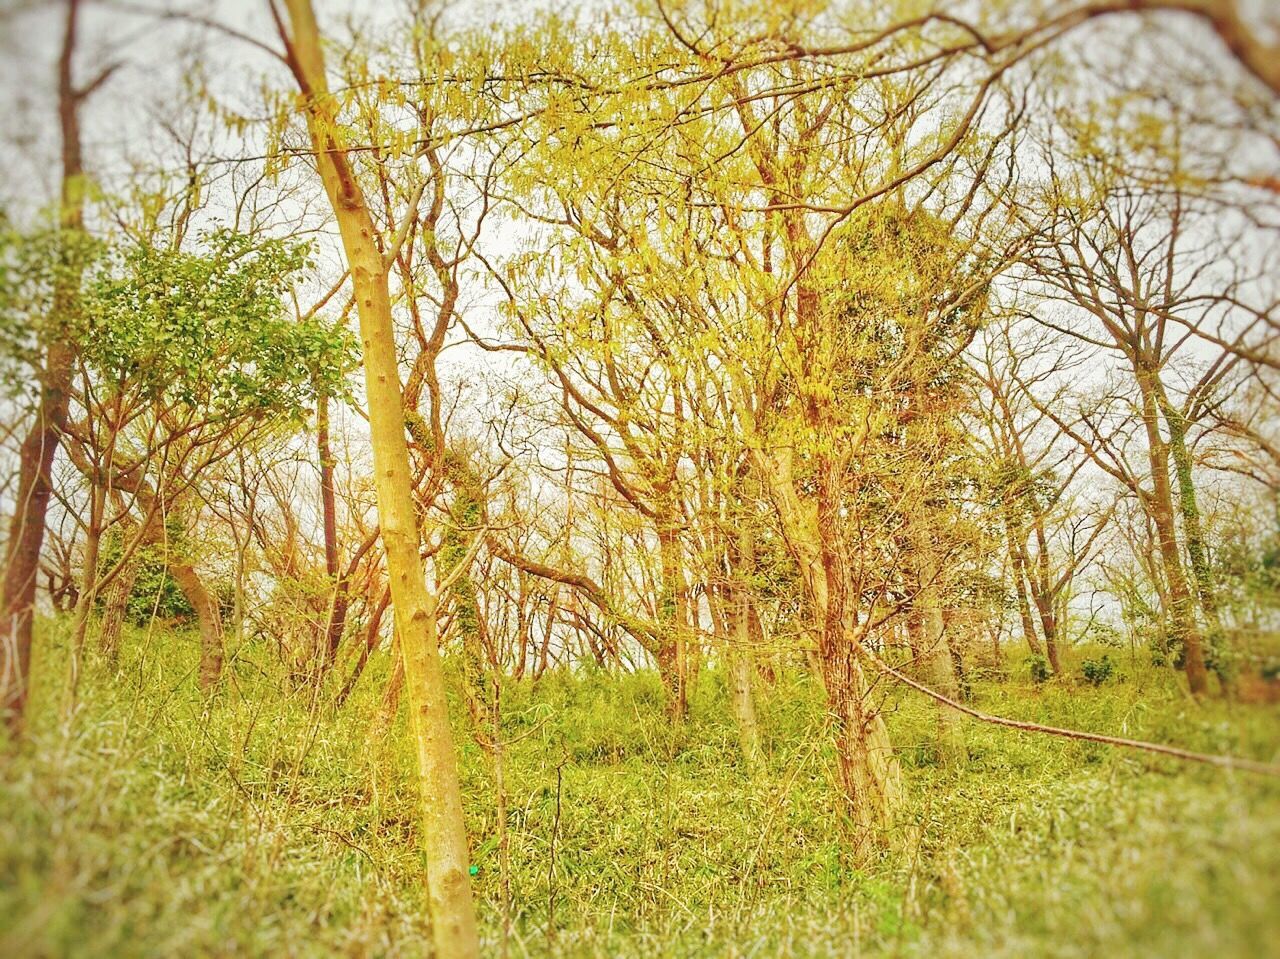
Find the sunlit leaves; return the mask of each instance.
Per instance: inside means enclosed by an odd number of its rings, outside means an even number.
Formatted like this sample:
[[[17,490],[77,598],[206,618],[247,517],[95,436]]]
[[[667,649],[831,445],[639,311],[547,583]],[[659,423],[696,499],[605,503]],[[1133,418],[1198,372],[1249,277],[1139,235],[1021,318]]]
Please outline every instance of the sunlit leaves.
[[[295,321],[287,315],[284,300],[297,272],[308,263],[305,245],[257,239],[219,229],[202,237],[199,254],[142,245],[116,251],[90,281],[85,300],[83,355],[86,363],[115,388],[137,390],[154,399],[164,398],[229,418],[246,415],[297,417],[318,393],[339,394],[352,361],[353,344],[346,330],[317,317]]]
[[[80,231],[42,229],[26,232],[15,229],[0,217],[0,365],[6,390],[20,391],[31,382],[23,367],[38,367],[44,344],[54,338],[73,336],[81,298],[81,277],[102,255],[103,245]]]

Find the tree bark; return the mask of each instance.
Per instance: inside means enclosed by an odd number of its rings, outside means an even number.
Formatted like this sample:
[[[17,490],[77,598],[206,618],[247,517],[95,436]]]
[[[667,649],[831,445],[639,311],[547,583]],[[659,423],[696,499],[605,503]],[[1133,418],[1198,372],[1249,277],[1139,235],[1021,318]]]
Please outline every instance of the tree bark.
[[[1212,570],[1209,561],[1194,479],[1193,464],[1187,442],[1187,420],[1180,410],[1164,399],[1162,403],[1170,435],[1169,445],[1178,486],[1178,497],[1187,553],[1201,609],[1207,622],[1215,634],[1221,631],[1221,622]]]
[[[316,672],[318,682],[332,666],[344,633],[349,602],[349,583],[340,570],[334,471],[335,462],[330,441],[329,397],[323,394],[318,397],[316,424],[326,575],[332,590],[320,660],[321,668]]]
[[[1148,456],[1152,478],[1152,489],[1144,501],[1154,525],[1169,595],[1170,609],[1170,632],[1173,639],[1181,644],[1183,653],[1183,666],[1191,693],[1199,695],[1207,692],[1207,678],[1201,634],[1195,619],[1194,604],[1181,559],[1175,524],[1169,470],[1169,448],[1160,433],[1156,375],[1139,363],[1136,371],[1142,402],[1142,415],[1148,442]]]
[[[225,656],[221,616],[216,599],[209,591],[192,564],[185,559],[171,562],[168,567],[169,573],[195,612],[201,640],[201,652],[199,670],[199,687],[207,694],[213,692],[221,681]]]
[[[915,650],[919,673],[931,686],[952,700],[958,696],[959,684],[947,641],[943,614],[937,581],[940,574],[939,564],[933,554],[929,536],[918,528],[914,532],[912,545],[917,591],[912,600],[913,612],[917,614],[920,628],[919,649]],[[959,762],[967,758],[967,748],[958,717],[948,708],[936,702],[936,735],[939,757],[945,762]]]
[[[857,616],[850,594],[849,565],[839,509],[843,491],[839,465],[828,452],[815,455],[818,471],[816,525],[819,564],[812,576],[814,607],[819,627],[819,656],[835,732],[839,781],[852,820],[861,828],[857,845],[865,845],[875,830],[891,825],[902,798],[901,774],[881,714],[869,701],[869,688],[859,660]]]
[[[125,560],[125,565],[107,587],[103,597],[103,611],[99,631],[99,648],[105,662],[112,666],[118,662],[120,639],[128,610],[128,602],[135,584],[139,567],[139,558],[135,555]]]
[[[71,652],[67,682],[66,710],[69,714],[74,707],[78,694],[89,618],[97,595],[99,557],[105,508],[106,494],[100,485],[94,484],[91,488],[90,513],[86,533],[81,590],[74,610],[72,630]]]
[[[1044,651],[1035,630],[1027,588],[1027,581],[1023,551],[1015,541],[1014,526],[1008,521],[1006,528],[1010,564],[1015,586],[1015,594],[1024,638],[1033,655],[1042,656]]]
[[[728,680],[733,710],[737,724],[742,755],[748,769],[755,770],[761,762],[760,732],[756,712],[752,681],[754,673],[751,624],[754,602],[751,583],[755,565],[755,544],[750,522],[742,517],[737,530],[736,547],[730,552],[732,585],[726,592],[732,615],[732,634],[727,645]]]
[[[687,688],[688,668],[688,594],[681,556],[681,547],[678,531],[673,522],[659,523],[657,532],[661,567],[662,594],[659,598],[658,618],[661,625],[660,645],[657,651],[658,664],[668,696],[668,710],[673,723],[681,723],[687,714],[688,694]]]
[[[290,64],[304,99],[308,129],[316,154],[317,166],[336,218],[350,272],[359,319],[380,522],[391,589],[419,769],[423,829],[421,839],[426,854],[428,895],[436,955],[442,959],[478,959],[480,950],[468,871],[470,861],[443,670],[438,647],[437,599],[426,587],[405,430],[405,418],[397,360],[387,268],[375,240],[375,226],[346,152],[338,145],[336,105],[328,90],[320,35],[310,0],[286,0],[291,30],[280,24]]]
[[[76,270],[58,280],[49,327],[45,332],[45,364],[40,376],[40,395],[33,423],[20,448],[15,510],[10,523],[4,578],[0,588],[0,709],[12,737],[22,735],[28,696],[35,594],[48,507],[52,492],[52,467],[68,414],[73,366],[78,352],[70,328],[76,293]],[[83,232],[84,177],[79,126],[79,108],[86,93],[76,88],[71,67],[77,39],[79,0],[68,0],[63,43],[58,63],[58,99],[62,168],[60,226],[64,236],[72,241]]]
[[[1061,674],[1061,666],[1057,636],[1057,619],[1048,590],[1047,548],[1042,538],[1038,545],[1040,551],[1038,555],[1039,569],[1033,571],[1025,547],[1019,547],[1021,561],[1030,589],[1030,594],[1040,620],[1044,638],[1044,648],[1053,673]]]

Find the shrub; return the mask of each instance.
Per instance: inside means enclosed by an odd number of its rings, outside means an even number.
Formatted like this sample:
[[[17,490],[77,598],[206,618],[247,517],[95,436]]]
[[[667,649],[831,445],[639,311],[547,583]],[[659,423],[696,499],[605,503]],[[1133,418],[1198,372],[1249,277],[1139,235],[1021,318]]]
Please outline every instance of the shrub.
[[[1100,686],[1113,676],[1114,667],[1108,655],[1104,654],[1099,660],[1090,659],[1083,662],[1081,668],[1082,675],[1085,681],[1094,686]]]
[[[1030,675],[1032,680],[1037,683],[1042,683],[1046,681],[1051,677],[1052,673],[1050,665],[1047,659],[1042,655],[1034,655],[1029,659],[1028,664]]]

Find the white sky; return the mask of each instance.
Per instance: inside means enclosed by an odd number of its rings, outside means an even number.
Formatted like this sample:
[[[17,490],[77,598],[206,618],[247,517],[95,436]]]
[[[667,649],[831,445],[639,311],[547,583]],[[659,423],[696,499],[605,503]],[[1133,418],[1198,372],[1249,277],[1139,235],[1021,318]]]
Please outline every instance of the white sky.
[[[262,76],[271,75],[276,86],[288,86],[282,67],[254,47],[185,22],[158,23],[154,17],[121,11],[130,5],[86,1],[75,73],[82,83],[108,63],[120,62],[122,66],[83,113],[86,166],[109,183],[118,181],[136,166],[146,168],[173,162],[172,145],[154,138],[158,122],[174,105],[174,92],[182,88],[182,51],[203,43],[218,94],[223,101],[250,109],[259,101]],[[0,1],[0,137],[5,160],[0,180],[0,205],[23,219],[50,203],[58,182],[58,144],[55,105],[55,62],[61,38],[62,4]],[[278,47],[272,23],[262,0],[191,0],[181,3],[157,0],[134,7],[192,10]],[[321,24],[334,35],[343,35],[342,24],[348,19],[374,24],[387,20],[400,4],[317,1]],[[474,3],[463,0],[452,7],[452,15],[472,22],[523,17],[553,4],[515,0]],[[457,375],[471,366],[510,369],[507,359],[495,361],[475,350],[446,352],[446,365]],[[467,314],[473,326],[485,327],[483,308]],[[344,423],[349,435],[360,433],[359,421],[348,414]],[[1265,0],[1254,0],[1256,13],[1273,6]],[[228,142],[226,153],[233,156],[242,145]],[[464,292],[475,308],[479,290]]]

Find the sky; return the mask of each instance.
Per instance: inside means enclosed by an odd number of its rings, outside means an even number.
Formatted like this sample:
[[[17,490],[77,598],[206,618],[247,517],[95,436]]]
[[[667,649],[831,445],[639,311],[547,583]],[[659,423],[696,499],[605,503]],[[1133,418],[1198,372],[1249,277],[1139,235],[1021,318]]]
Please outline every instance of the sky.
[[[159,132],[160,122],[182,113],[174,95],[186,82],[184,52],[203,47],[219,99],[250,112],[261,100],[261,81],[266,75],[277,88],[289,87],[282,67],[262,51],[242,41],[182,21],[163,22],[143,10],[183,10],[206,16],[275,47],[279,45],[265,3],[260,0],[189,0],[182,2],[96,3],[86,2],[75,72],[82,82],[112,62],[121,65],[83,113],[86,162],[109,185],[122,183],[134,170],[168,166],[176,161],[173,146]],[[51,203],[59,181],[54,69],[62,30],[62,4],[0,1],[0,112],[7,120],[0,128],[0,145],[6,158],[0,188],[0,205],[18,220],[29,219]],[[375,23],[388,18],[389,3],[317,1],[321,22],[337,36],[348,18]],[[445,373],[462,380],[471,371],[512,372],[510,353],[497,360],[473,348],[448,350],[444,358]],[[474,21],[492,18],[511,20],[550,5],[545,3],[469,3],[463,0],[452,8],[454,16]],[[468,324],[485,330],[491,309],[480,286],[467,289]],[[241,142],[223,131],[217,152],[225,156],[262,152],[261,144]],[[327,242],[321,235],[321,259],[330,278],[340,271],[331,232]],[[358,417],[348,413],[338,425],[349,438],[358,439],[364,427]],[[511,244],[500,235],[493,240],[499,250]],[[314,198],[319,195],[318,184],[309,185]],[[1206,49],[1217,43],[1206,35]],[[312,285],[328,285],[323,276]],[[1136,61],[1143,51],[1131,50]]]

